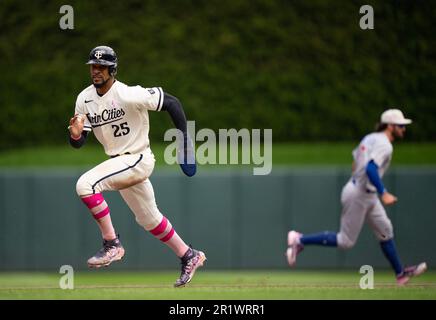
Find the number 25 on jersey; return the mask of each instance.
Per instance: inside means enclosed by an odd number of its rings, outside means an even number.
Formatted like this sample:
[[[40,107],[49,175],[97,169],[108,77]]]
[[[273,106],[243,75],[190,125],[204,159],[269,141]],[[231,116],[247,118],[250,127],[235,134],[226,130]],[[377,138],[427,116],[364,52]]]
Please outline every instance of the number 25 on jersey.
[[[130,128],[128,126],[127,122],[125,122],[118,125],[112,125],[112,127],[114,130],[114,137],[120,137],[126,135],[130,132]]]

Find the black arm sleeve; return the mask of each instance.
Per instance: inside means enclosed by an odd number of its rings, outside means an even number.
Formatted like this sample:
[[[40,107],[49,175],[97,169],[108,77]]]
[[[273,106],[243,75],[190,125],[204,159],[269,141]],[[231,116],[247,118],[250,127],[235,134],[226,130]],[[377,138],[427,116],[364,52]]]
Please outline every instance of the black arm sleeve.
[[[75,148],[79,148],[83,146],[85,144],[86,138],[88,134],[88,132],[86,131],[82,131],[80,139],[76,140],[74,140],[69,134],[69,141],[71,146]]]
[[[186,117],[184,113],[183,108],[179,100],[175,97],[169,94],[165,93],[164,94],[164,99],[162,107],[163,108],[160,110],[164,110],[168,112],[176,128],[180,130],[185,134],[187,133],[187,124]]]

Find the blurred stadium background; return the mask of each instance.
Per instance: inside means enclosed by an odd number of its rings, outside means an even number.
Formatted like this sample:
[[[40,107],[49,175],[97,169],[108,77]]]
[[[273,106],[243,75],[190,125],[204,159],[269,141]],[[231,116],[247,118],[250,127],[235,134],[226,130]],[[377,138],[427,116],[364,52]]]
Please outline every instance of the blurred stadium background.
[[[338,228],[340,211],[339,194],[348,176],[351,162],[351,150],[361,137],[372,130],[382,111],[389,107],[397,107],[414,120],[404,141],[396,145],[392,167],[386,179],[387,187],[401,199],[398,205],[388,209],[394,225],[401,258],[408,263],[426,260],[431,268],[436,262],[436,248],[432,238],[436,230],[436,92],[436,53],[435,32],[436,3],[429,1],[259,1],[135,1],[131,0],[114,2],[108,5],[90,1],[68,1],[74,10],[74,30],[61,30],[59,25],[61,1],[21,1],[1,0],[0,5],[0,67],[2,74],[0,87],[0,271],[58,271],[61,265],[69,264],[78,269],[86,269],[86,260],[100,245],[98,229],[75,194],[75,182],[83,172],[106,158],[93,137],[80,152],[68,147],[67,123],[74,110],[75,97],[90,82],[86,62],[90,49],[101,44],[111,45],[119,55],[118,79],[130,85],[158,86],[181,99],[189,120],[195,120],[197,128],[273,129],[273,172],[267,176],[251,176],[251,166],[201,166],[196,178],[186,179],[180,171],[163,163],[164,132],[173,126],[168,115],[151,113],[151,144],[159,162],[151,179],[161,211],[170,218],[178,231],[187,241],[207,252],[210,270],[260,269],[287,270],[285,258],[286,234],[291,227],[306,232]],[[107,193],[115,225],[127,250],[125,262],[112,266],[114,270],[151,270],[175,268],[177,261],[169,250],[142,230],[117,193]],[[366,226],[355,248],[347,252],[314,248],[304,253],[298,263],[301,269],[357,269],[364,264],[389,268],[370,231]],[[359,29],[359,7],[364,4],[372,5],[375,12],[375,30]]]

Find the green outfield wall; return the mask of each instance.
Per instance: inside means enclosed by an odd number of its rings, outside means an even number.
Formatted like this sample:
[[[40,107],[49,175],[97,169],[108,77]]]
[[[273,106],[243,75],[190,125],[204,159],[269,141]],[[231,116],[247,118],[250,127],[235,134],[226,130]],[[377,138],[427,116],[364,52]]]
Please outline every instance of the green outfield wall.
[[[168,217],[185,241],[206,252],[210,269],[287,268],[285,256],[287,230],[293,228],[306,233],[327,230],[337,230],[341,210],[339,198],[342,186],[348,179],[349,169],[341,167],[291,168],[275,168],[269,176],[252,176],[251,171],[225,170],[210,171],[202,170],[193,178],[187,178],[177,171],[156,171],[151,177],[160,210]],[[84,170],[4,170],[0,171],[0,270],[59,270],[60,265],[70,265],[78,269],[86,269],[86,260],[100,248],[101,240],[97,226],[75,193],[75,183]],[[393,223],[398,247],[402,260],[406,263],[425,261],[431,266],[436,264],[436,167],[420,168],[393,168],[384,179],[388,189],[399,197],[399,203],[387,211]],[[172,269],[178,267],[179,262],[169,249],[136,224],[134,217],[117,192],[106,192],[105,196],[110,206],[114,223],[126,250],[124,262],[113,265],[113,269]],[[383,268],[388,266],[370,229],[365,226],[355,247],[347,252],[330,248],[308,247],[299,257],[298,264],[299,268],[357,268],[365,264]]]
[[[337,1],[315,0],[214,0],[202,1],[122,0],[103,6],[100,2],[80,0],[62,2],[57,0],[35,1],[1,0],[0,5],[0,69],[4,80],[0,81],[0,150],[47,144],[65,144],[68,121],[73,114],[77,95],[90,84],[89,68],[85,64],[92,48],[104,44],[113,47],[118,57],[118,80],[127,84],[148,87],[158,86],[179,99],[183,105],[187,119],[196,121],[197,128],[209,128],[217,132],[223,128],[273,128],[275,141],[347,141],[359,139],[362,133],[371,130],[385,108],[398,107],[416,123],[408,129],[408,141],[436,141],[436,89],[435,1],[375,0],[349,0]],[[165,131],[173,126],[167,113],[150,112],[150,139],[161,143]],[[74,10],[74,29],[60,29],[60,7],[68,3]],[[362,5],[371,5],[374,12],[374,29],[364,30],[360,27]]]

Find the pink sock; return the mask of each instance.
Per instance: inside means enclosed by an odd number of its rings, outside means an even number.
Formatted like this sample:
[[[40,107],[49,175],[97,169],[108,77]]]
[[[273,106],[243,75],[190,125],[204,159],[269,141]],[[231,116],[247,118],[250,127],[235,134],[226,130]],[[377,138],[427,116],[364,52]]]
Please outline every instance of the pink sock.
[[[183,240],[179,236],[175,231],[168,219],[164,216],[161,223],[156,227],[150,231],[153,235],[172,249],[178,257],[183,257],[183,256],[189,248]]]
[[[101,193],[83,197],[81,199],[89,209],[97,223],[101,231],[103,239],[107,240],[111,240],[116,238],[116,234],[111,221],[109,208]]]

